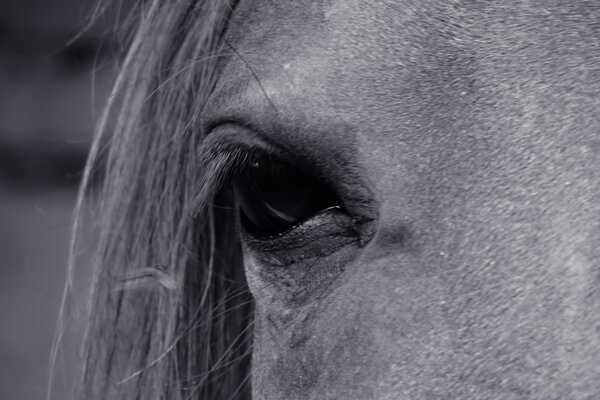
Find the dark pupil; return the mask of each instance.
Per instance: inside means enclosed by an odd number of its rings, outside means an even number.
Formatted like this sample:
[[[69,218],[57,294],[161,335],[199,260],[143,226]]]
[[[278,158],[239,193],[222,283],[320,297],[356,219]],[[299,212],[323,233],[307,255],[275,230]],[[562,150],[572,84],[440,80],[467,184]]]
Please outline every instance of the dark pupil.
[[[243,226],[249,233],[266,236],[284,232],[292,227],[322,210],[339,204],[339,200],[333,191],[313,177],[274,157],[266,155],[255,159],[238,175],[233,184],[235,195],[241,210],[241,221]]]

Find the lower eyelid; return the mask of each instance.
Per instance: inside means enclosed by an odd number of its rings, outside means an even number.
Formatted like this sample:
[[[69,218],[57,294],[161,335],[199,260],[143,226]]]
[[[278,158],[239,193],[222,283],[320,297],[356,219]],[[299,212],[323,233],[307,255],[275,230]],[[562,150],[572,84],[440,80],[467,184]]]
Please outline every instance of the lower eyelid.
[[[315,297],[325,296],[335,288],[335,282],[344,282],[340,278],[353,261],[359,256],[362,245],[358,237],[337,232],[314,239],[307,245],[289,249],[274,250],[270,251],[247,244],[243,244],[246,274],[255,298],[259,303],[262,298],[271,298],[275,297],[289,307],[301,306],[308,301],[314,301]]]
[[[337,251],[345,246],[355,243],[357,247],[361,245],[361,235],[356,230],[354,220],[338,208],[331,208],[321,212],[314,217],[306,221],[284,235],[268,239],[257,239],[246,233],[242,233],[242,240],[246,249],[273,266],[282,266],[289,265],[317,257],[324,257]]]

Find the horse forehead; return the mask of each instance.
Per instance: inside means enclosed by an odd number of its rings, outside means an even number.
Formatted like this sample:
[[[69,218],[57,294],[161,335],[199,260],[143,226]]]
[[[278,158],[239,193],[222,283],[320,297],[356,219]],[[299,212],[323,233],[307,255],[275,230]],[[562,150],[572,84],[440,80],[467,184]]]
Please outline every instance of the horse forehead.
[[[577,67],[593,67],[600,53],[596,39],[599,35],[597,20],[600,16],[600,5],[582,1],[559,5],[548,2],[536,7],[527,2],[496,3],[428,0],[424,1],[387,1],[367,2],[356,0],[273,2],[269,0],[241,0],[229,29],[229,43],[238,48],[242,60],[233,58],[228,78],[254,70],[254,77],[262,81],[266,94],[287,101],[297,96],[326,103],[317,105],[325,108],[330,101],[339,102],[338,111],[359,102],[363,110],[370,112],[369,105],[376,109],[402,102],[404,107],[412,100],[422,103],[427,100],[419,91],[453,96],[472,83],[472,78],[479,78],[481,86],[493,86],[500,90],[522,86],[525,81],[562,80],[566,86],[576,86],[576,75],[582,77]]]
[[[352,125],[374,119],[392,124],[390,109],[397,108],[399,92],[406,80],[406,72],[416,69],[424,44],[413,38],[423,26],[410,21],[421,18],[415,14],[417,9],[426,9],[419,2],[399,1],[364,2],[355,0],[275,2],[242,0],[236,9],[228,31],[228,43],[238,51],[229,60],[220,81],[222,86],[229,86],[229,92],[243,90],[246,102],[268,106],[273,103],[284,113],[295,114],[333,116]]]
[[[267,49],[276,56],[313,46],[327,46],[329,51],[342,50],[347,54],[358,51],[353,58],[376,57],[382,50],[387,62],[393,61],[395,56],[402,55],[398,50],[407,48],[430,49],[437,46],[432,40],[443,42],[445,46],[467,42],[467,46],[478,46],[485,43],[492,44],[499,50],[504,45],[509,48],[519,41],[526,42],[530,34],[538,35],[541,30],[561,38],[562,42],[568,42],[573,33],[565,29],[569,24],[581,27],[588,25],[597,27],[600,6],[588,1],[574,1],[567,5],[551,1],[535,6],[531,2],[513,1],[499,3],[487,2],[423,0],[385,0],[368,2],[357,0],[332,0],[281,2],[274,2],[270,0],[242,0],[236,8],[234,19],[229,29],[234,42],[242,42],[249,53]],[[265,63],[277,61],[265,59]],[[554,41],[553,46],[562,45]]]
[[[355,0],[307,1],[303,0],[276,4],[270,1],[242,1],[238,6],[229,30],[230,42],[241,46],[245,54],[259,58],[254,60],[253,66],[259,67],[264,74],[268,73],[269,67],[288,69],[297,65],[310,65],[317,58],[328,58],[327,62],[345,66],[352,65],[359,66],[365,62],[391,65],[404,57],[406,48],[417,44],[406,38],[415,25],[408,24],[414,18],[416,9],[428,9],[421,4],[417,8],[409,1],[388,1],[366,2]],[[363,74],[369,75],[370,70],[363,69]],[[322,71],[314,71],[314,75]],[[289,70],[286,75],[290,76]]]

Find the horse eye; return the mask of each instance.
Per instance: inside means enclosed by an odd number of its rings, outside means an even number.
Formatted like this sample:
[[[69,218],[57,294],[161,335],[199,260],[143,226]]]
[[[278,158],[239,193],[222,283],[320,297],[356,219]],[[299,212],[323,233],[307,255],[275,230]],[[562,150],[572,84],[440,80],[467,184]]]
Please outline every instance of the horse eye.
[[[234,193],[240,207],[242,226],[248,233],[259,236],[270,236],[282,233],[319,212],[330,207],[341,206],[341,202],[335,192],[314,177],[275,157],[268,155],[263,155],[256,158],[245,167],[233,182]]]

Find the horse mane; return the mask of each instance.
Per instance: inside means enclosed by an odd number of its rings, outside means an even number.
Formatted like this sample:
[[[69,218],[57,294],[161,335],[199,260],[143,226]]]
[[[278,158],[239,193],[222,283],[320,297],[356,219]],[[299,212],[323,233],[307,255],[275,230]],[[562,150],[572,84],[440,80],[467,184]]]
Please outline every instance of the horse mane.
[[[82,355],[83,371],[77,385],[77,399],[242,399],[250,397],[249,371],[253,304],[245,280],[231,197],[225,189],[212,198],[222,178],[198,155],[207,134],[201,129],[203,110],[218,77],[226,26],[236,1],[224,0],[152,0],[139,2],[132,15],[138,15],[130,47],[89,157],[76,210],[69,274],[51,364],[55,363],[70,307],[75,307],[72,287],[74,266],[84,262],[77,259],[78,249],[90,237],[81,226],[84,214],[91,214],[94,245],[93,255],[84,261],[92,264],[94,275]],[[97,195],[92,182],[99,173],[102,177]],[[214,190],[197,190],[200,182],[214,186]],[[108,120],[116,120],[116,127],[109,128]],[[192,206],[199,204],[200,208],[191,213]]]

